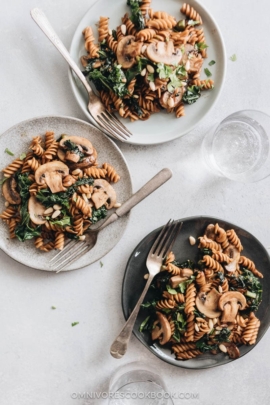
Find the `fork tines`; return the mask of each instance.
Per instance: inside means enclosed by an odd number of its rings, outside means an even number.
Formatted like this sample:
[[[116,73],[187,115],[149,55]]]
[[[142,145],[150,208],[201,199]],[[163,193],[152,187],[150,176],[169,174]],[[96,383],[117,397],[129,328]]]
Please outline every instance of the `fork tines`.
[[[132,135],[132,134],[118,119],[115,115],[107,111],[105,111],[98,115],[97,114],[96,119],[100,125],[116,139],[123,141],[124,140],[128,140],[126,139]]]
[[[151,251],[152,254],[156,254],[157,256],[161,256],[164,258],[170,251],[182,227],[183,223],[179,220],[175,221],[170,219],[167,224],[163,227],[154,243],[152,248]]]

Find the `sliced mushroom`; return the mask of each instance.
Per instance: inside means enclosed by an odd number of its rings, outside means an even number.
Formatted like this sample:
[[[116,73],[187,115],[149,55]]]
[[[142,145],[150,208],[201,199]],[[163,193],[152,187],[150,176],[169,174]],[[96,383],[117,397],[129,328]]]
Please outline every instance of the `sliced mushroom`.
[[[82,159],[82,161],[77,163],[69,163],[69,166],[71,170],[80,169],[84,169],[94,165],[96,162],[97,157],[97,153],[95,148],[93,148],[93,154]]]
[[[202,67],[203,63],[203,59],[201,55],[196,52],[192,52],[194,53],[190,53],[190,58],[185,65],[186,71],[190,74],[195,74],[195,73],[200,71]]]
[[[158,63],[163,63],[167,65],[175,65],[179,64],[182,58],[182,53],[180,49],[174,47],[174,45],[173,41],[164,42],[160,41],[158,41],[150,44],[147,48],[146,53],[148,58],[152,61]]]
[[[193,270],[189,268],[185,268],[181,269],[181,276],[184,277],[189,277],[193,275]]]
[[[182,62],[185,66],[186,65],[187,61],[191,59],[194,55],[195,47],[190,44],[185,44],[187,45],[182,45],[181,49],[182,55]]]
[[[246,306],[246,299],[244,295],[239,292],[235,291],[229,291],[221,295],[218,305],[219,309],[223,312],[221,320],[222,322],[227,323],[234,322],[239,309],[243,310]]]
[[[122,66],[122,68],[127,69],[131,68],[136,62],[136,56],[140,55],[142,46],[142,42],[136,42],[135,37],[131,35],[130,35],[123,37],[118,43],[116,54],[117,56],[117,60],[118,64]]]
[[[206,237],[207,238],[211,240],[215,240],[216,239],[216,235],[214,231],[215,227],[215,225],[213,224],[209,224],[206,229],[205,233]]]
[[[218,307],[219,302],[221,295],[215,288],[212,288],[208,294],[201,292],[197,295],[196,300],[196,305],[199,311],[207,316],[207,317],[212,318],[219,317],[221,313],[221,312]]]
[[[11,204],[15,204],[17,205],[21,203],[21,199],[20,195],[17,190],[17,183],[14,177],[12,176],[5,181],[2,186],[2,192],[5,199],[7,201]]]
[[[31,196],[29,199],[28,204],[28,210],[30,217],[31,221],[37,225],[41,225],[45,223],[47,221],[46,220],[43,215],[44,215],[44,211],[46,210],[46,207],[41,204],[36,198],[35,196]]]
[[[239,358],[240,354],[239,348],[233,343],[229,342],[223,342],[222,344],[227,348],[227,352],[230,358],[233,359]]]
[[[87,139],[83,137],[73,136],[66,135],[64,134],[59,144],[62,149],[66,149],[65,143],[68,139],[69,140],[77,145],[82,151],[85,155],[89,155],[89,156],[93,154],[93,147],[91,142]]]
[[[35,173],[35,180],[37,184],[41,185],[46,184],[50,189],[52,193],[60,192],[65,190],[62,183],[62,179],[69,174],[69,168],[64,163],[57,161],[53,161],[40,166]]]
[[[177,107],[181,102],[183,95],[185,91],[185,86],[181,86],[183,87],[176,88],[173,94],[168,91],[164,92],[159,100],[160,105],[164,108],[168,109],[169,108]]]
[[[230,263],[224,266],[227,271],[229,272],[233,272],[238,269],[238,264],[240,257],[240,253],[233,245],[229,245],[224,251],[224,253],[228,255],[232,260]]]
[[[91,198],[94,203],[96,209],[98,209],[103,205],[105,205],[107,209],[110,209],[115,205],[116,201],[116,194],[114,189],[106,180],[100,179],[96,179],[93,185],[94,189]]]
[[[162,345],[166,344],[169,340],[171,336],[171,328],[169,322],[165,316],[161,313],[160,312],[156,312],[156,314],[157,318],[158,318],[154,328],[151,335],[152,336],[152,340],[156,340],[159,339],[159,343]]]
[[[172,288],[176,288],[180,285],[179,284],[187,280],[188,278],[189,277],[184,277],[180,275],[176,275],[178,276],[174,276],[170,278],[169,283],[170,281],[170,285]]]

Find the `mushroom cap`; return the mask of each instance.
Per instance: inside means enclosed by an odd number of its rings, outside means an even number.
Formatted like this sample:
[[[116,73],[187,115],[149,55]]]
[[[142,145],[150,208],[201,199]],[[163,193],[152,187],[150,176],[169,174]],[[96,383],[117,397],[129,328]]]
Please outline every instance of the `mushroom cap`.
[[[169,340],[172,334],[170,324],[168,320],[162,313],[156,311],[157,321],[155,324],[155,328],[152,331],[152,339],[155,340],[159,338],[159,343],[162,345],[166,344]],[[160,326],[157,325],[160,324]]]
[[[211,240],[214,240],[215,242],[216,236],[216,235],[214,231],[215,227],[215,225],[213,224],[209,224],[206,229],[205,232],[206,237]]]
[[[222,344],[227,348],[227,352],[230,358],[235,359],[240,357],[240,353],[239,349],[234,343],[230,342],[223,342]]]
[[[212,288],[208,294],[206,294],[203,292],[198,293],[197,297],[196,298],[196,305],[199,311],[207,316],[207,317],[212,318],[219,317],[221,313],[221,312],[218,307],[218,305],[221,295],[215,288]]]
[[[152,61],[158,63],[163,63],[167,65],[174,65],[179,64],[182,58],[182,53],[180,49],[176,48],[174,48],[174,44],[173,41],[164,42],[160,41],[157,41],[152,43],[148,45],[146,52],[148,58]]]
[[[38,185],[47,184],[53,194],[60,191],[66,191],[62,184],[62,178],[69,174],[69,170],[68,166],[61,162],[57,161],[52,161],[40,166],[35,173],[35,180]]]
[[[95,148],[93,148],[93,154],[82,159],[82,161],[77,163],[69,163],[69,166],[71,170],[80,169],[84,169],[94,165],[96,162],[97,156],[97,152]]]
[[[35,196],[31,196],[28,201],[28,210],[30,217],[31,221],[37,225],[41,225],[45,223],[47,221],[46,220],[43,216],[43,214],[46,209],[46,207],[44,206],[37,200]]]
[[[229,291],[224,293],[223,293],[219,300],[218,307],[222,310],[224,310],[224,308],[227,303],[231,303],[234,301],[239,305],[241,306],[241,309],[244,309],[246,305],[246,300],[245,296],[241,293],[237,291]]]
[[[229,245],[224,251],[224,253],[228,255],[232,260],[230,263],[224,266],[227,271],[229,272],[233,272],[237,269],[238,263],[240,257],[240,253],[233,245]]]
[[[11,204],[15,204],[17,205],[21,203],[21,198],[16,188],[17,187],[17,183],[14,177],[12,176],[11,176],[3,183],[2,188],[2,192],[5,199],[7,201]]]
[[[168,91],[166,91],[164,92],[159,100],[160,105],[164,108],[171,108],[171,107],[168,103],[170,99],[174,101],[173,107],[177,107],[181,102],[183,95],[185,91],[185,86],[180,87],[176,88],[173,94]]]
[[[96,179],[93,184],[94,190],[94,191],[91,197],[97,209],[101,207],[103,205],[105,205],[107,209],[111,209],[115,204],[116,202],[116,193],[114,189],[106,180],[102,179]]]
[[[171,277],[169,281],[171,287],[174,288],[178,287],[179,284],[187,280],[188,277],[180,275],[176,275],[176,276]]]
[[[195,49],[193,45],[189,44],[186,44],[181,46],[182,52],[182,63],[185,65],[187,61],[188,61],[190,56],[189,55],[193,53]]]
[[[139,56],[141,51],[142,46],[142,42],[136,42],[135,36],[129,35],[128,36],[124,36],[118,43],[116,54],[118,64],[122,66],[122,68],[127,69],[131,68],[136,62],[136,56]]]
[[[235,291],[228,291],[222,295],[219,301],[219,307],[223,312],[221,321],[225,323],[229,323],[234,322],[238,312],[239,308],[239,305],[243,310],[245,308],[246,304],[246,299],[242,293]]]
[[[59,143],[60,147],[64,149],[66,149],[66,148],[64,143],[68,140],[69,140],[82,148],[82,152],[86,155],[91,155],[93,152],[93,147],[91,142],[87,139],[83,137],[75,136],[71,136],[63,134],[62,137],[61,141]]]

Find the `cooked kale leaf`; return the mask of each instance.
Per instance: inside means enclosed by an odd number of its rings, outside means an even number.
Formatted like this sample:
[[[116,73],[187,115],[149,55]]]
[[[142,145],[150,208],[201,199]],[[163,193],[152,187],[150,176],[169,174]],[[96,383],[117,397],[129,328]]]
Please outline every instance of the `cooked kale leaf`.
[[[142,13],[140,9],[140,5],[141,1],[139,0],[127,0],[127,6],[128,4],[131,8],[131,16],[130,18],[133,23],[138,30],[141,30],[145,28],[145,24],[144,19]]]
[[[201,95],[201,90],[200,86],[193,85],[189,87],[188,87],[183,96],[183,102],[190,105],[191,104],[195,103],[200,97]]]

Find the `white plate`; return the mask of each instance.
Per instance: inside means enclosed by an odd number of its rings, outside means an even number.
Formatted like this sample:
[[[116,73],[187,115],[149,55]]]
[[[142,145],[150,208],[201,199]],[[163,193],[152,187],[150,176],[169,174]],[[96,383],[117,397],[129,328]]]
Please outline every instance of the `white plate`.
[[[0,150],[1,156],[0,171],[22,153],[27,151],[33,137],[39,135],[44,135],[46,131],[51,130],[55,132],[56,138],[63,133],[85,137],[92,142],[98,153],[98,163],[108,162],[115,167],[121,178],[119,182],[114,185],[117,195],[118,202],[123,202],[131,196],[132,192],[132,185],[129,170],[126,161],[118,147],[98,130],[91,125],[81,120],[67,117],[48,116],[50,117],[40,117],[21,122],[8,130],[0,137]],[[33,240],[21,242],[16,239],[9,239],[8,228],[1,219],[0,221],[0,247],[4,252],[15,260],[29,267],[41,270],[53,271],[49,266],[49,261],[58,251],[53,251],[48,253],[42,252],[36,249]],[[118,242],[122,236],[128,222],[129,214],[128,214],[106,228],[99,234],[96,246],[88,253],[83,256],[77,261],[69,266],[66,270],[74,270],[91,264],[100,259],[112,249]],[[7,148],[15,154],[14,158],[3,152]],[[2,196],[0,199],[0,213],[4,208],[4,200]]]
[[[185,105],[186,116],[176,119],[175,114],[168,114],[165,112],[152,115],[149,120],[131,123],[127,120],[122,121],[134,135],[128,141],[128,143],[141,145],[158,144],[173,140],[189,132],[197,126],[215,104],[221,92],[225,76],[226,62],[225,46],[218,26],[211,14],[197,1],[193,0],[188,2],[199,12],[202,17],[206,40],[209,47],[207,51],[208,57],[204,63],[204,68],[208,67],[212,73],[212,77],[215,82],[215,88],[209,92],[205,91],[200,99],[192,106]],[[99,20],[99,16],[110,16],[110,29],[116,28],[121,22],[121,18],[126,12],[130,12],[129,8],[126,4],[126,0],[98,0],[92,6],[85,15],[78,26],[75,33],[71,44],[70,51],[73,58],[80,67],[80,57],[86,54],[82,32],[85,27],[90,25],[94,31],[96,40],[98,38],[96,24]],[[83,111],[91,122],[95,124],[87,109],[87,95],[83,86],[74,74],[69,71],[69,77],[72,89],[77,100]],[[180,20],[183,16],[179,11],[183,3],[178,0],[153,0],[151,5],[154,10],[162,10],[168,12]],[[217,63],[209,68],[208,64],[212,59]],[[203,71],[201,78],[206,78]]]

